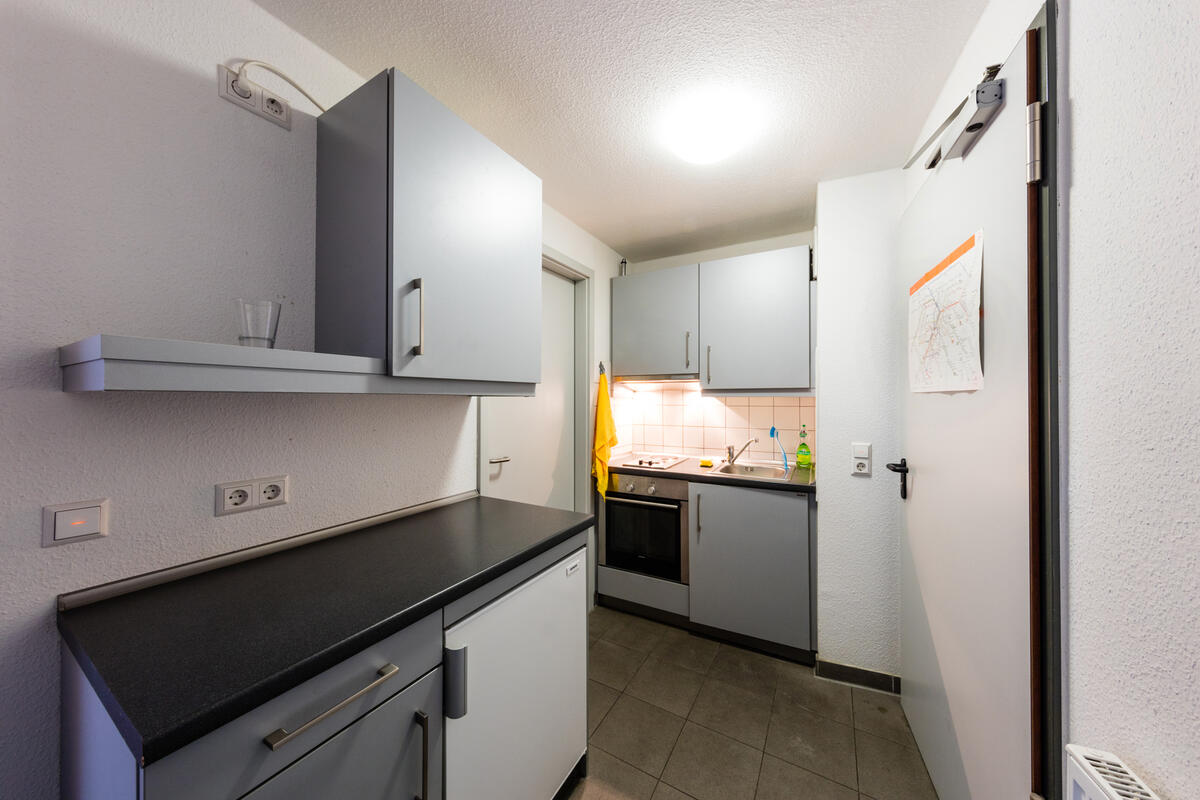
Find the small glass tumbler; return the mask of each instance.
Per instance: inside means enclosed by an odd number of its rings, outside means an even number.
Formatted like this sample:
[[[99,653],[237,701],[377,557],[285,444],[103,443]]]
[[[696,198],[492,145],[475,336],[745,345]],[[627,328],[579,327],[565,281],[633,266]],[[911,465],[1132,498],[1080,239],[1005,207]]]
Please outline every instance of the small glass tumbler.
[[[273,348],[280,316],[281,306],[279,302],[267,300],[247,300],[239,298],[235,301],[237,305],[242,335],[238,337],[239,345],[251,347]]]

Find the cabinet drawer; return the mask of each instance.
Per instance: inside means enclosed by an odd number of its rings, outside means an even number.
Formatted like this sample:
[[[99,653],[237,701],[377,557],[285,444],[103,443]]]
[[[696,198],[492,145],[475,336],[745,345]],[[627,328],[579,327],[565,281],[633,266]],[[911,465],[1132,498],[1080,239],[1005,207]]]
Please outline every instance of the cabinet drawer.
[[[442,796],[442,673],[439,667],[407,689],[394,696],[248,795],[251,800],[286,800],[348,798],[356,800],[393,800],[398,799],[439,800]]]
[[[291,764],[331,736],[438,665],[441,659],[442,639],[441,611],[417,622],[145,768],[143,798],[147,800],[210,800],[239,797]],[[278,730],[294,731],[375,682],[375,686],[273,751],[263,739]],[[390,664],[398,668],[380,682],[380,669]]]

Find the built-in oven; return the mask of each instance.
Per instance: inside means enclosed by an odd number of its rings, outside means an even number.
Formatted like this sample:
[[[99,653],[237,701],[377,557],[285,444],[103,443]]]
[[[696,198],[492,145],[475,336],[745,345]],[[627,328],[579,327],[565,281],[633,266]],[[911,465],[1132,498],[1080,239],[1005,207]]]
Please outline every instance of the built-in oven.
[[[687,481],[612,473],[610,477],[610,486],[600,510],[599,565],[682,584],[688,584],[688,486]]]

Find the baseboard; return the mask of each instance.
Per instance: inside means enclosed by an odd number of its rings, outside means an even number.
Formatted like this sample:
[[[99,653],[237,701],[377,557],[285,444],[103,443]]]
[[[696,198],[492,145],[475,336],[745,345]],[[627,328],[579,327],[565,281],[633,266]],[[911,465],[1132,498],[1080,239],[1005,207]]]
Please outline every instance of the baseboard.
[[[900,677],[886,673],[869,670],[861,668],[817,659],[814,672],[820,677],[852,684],[880,691],[896,694],[900,694],[901,682]]]

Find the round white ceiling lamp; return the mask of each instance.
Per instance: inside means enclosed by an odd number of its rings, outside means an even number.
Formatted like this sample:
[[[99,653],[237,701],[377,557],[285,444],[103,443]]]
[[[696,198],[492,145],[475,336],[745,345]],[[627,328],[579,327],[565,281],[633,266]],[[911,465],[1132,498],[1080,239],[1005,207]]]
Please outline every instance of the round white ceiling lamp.
[[[700,165],[716,163],[733,155],[754,141],[762,132],[764,115],[760,104],[747,92],[729,87],[710,86],[691,90],[679,96],[662,114],[657,135],[664,146],[686,162]]]

